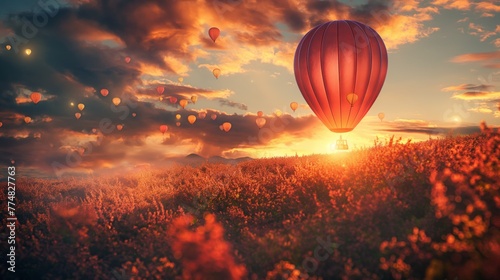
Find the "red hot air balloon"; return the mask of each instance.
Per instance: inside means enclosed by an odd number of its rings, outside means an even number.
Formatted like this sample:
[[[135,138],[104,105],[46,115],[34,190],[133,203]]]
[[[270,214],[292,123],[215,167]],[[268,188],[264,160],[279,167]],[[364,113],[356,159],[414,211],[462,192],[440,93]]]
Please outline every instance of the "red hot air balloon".
[[[370,27],[356,21],[344,20],[326,22],[312,29],[302,38],[295,52],[294,65],[294,71],[297,84],[304,98],[310,107],[327,128],[334,132],[340,133],[352,131],[372,106],[379,94],[386,76],[388,65],[388,58],[385,45],[379,34]]]
[[[217,38],[218,38],[220,34],[220,30],[216,27],[211,27],[213,28],[210,28],[208,32],[210,37],[211,38],[213,42],[215,42]]]
[[[161,131],[163,135],[168,129],[168,126],[166,125],[160,125],[160,133]]]

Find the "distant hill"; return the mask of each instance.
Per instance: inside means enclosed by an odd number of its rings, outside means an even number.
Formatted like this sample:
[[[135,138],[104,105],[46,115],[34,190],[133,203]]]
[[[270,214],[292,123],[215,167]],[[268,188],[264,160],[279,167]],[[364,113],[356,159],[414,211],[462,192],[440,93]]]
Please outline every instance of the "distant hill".
[[[207,158],[201,156],[193,153],[183,157],[174,158],[173,161],[179,164],[186,165],[194,166],[198,166],[202,164],[207,162],[210,163],[225,164],[229,164],[233,165],[242,162],[252,160],[254,159],[250,157],[243,157],[234,159],[230,159],[219,156],[214,156]]]

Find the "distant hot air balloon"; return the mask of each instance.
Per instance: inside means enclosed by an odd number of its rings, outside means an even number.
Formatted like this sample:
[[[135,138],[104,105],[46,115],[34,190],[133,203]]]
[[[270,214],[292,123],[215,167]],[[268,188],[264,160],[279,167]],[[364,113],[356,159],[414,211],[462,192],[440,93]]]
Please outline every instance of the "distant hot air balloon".
[[[96,127],[95,129],[94,127],[92,130],[92,134],[93,132],[95,134],[97,131]]]
[[[188,118],[187,117],[189,123],[192,124],[196,121],[196,116],[192,115],[189,115]]]
[[[198,115],[199,120],[200,119],[204,119],[206,116],[206,112],[199,112]]]
[[[178,79],[179,83],[182,83],[183,81],[183,77],[179,77]]]
[[[216,27],[211,27],[213,28],[210,28],[208,32],[210,37],[215,44],[216,39],[218,38],[220,34],[220,30]]]
[[[222,123],[219,127],[219,128],[222,132],[224,129]]]
[[[163,93],[165,89],[163,86],[158,86],[156,89],[157,93],[159,94],[163,94]]]
[[[124,125],[123,124],[119,124],[117,126],[116,124],[116,128],[119,130],[117,131],[121,131],[123,129]]]
[[[188,104],[188,100],[182,99],[184,100],[180,100],[179,103],[179,105],[184,109],[187,104]]]
[[[107,89],[104,88],[100,90],[101,95],[105,97],[106,96],[110,93],[109,92]]]
[[[179,126],[182,124],[180,122],[176,122],[176,126],[180,127]]]
[[[225,122],[221,125],[223,126],[223,130],[226,132],[228,132],[231,128],[232,127],[231,123],[227,122]]]
[[[282,111],[280,110],[276,110],[275,113],[276,116],[280,117],[282,115]]]
[[[159,98],[160,101],[163,101],[163,97],[161,95]]]
[[[380,113],[379,112],[378,117],[380,120],[381,121],[384,119],[385,115],[384,113]]]
[[[11,50],[11,45],[7,45],[5,46],[8,51]]]
[[[345,20],[332,21],[316,26],[303,37],[297,47],[294,60],[294,71],[297,84],[304,98],[310,107],[327,128],[333,132],[342,133],[352,131],[366,114],[378,96],[386,76],[388,65],[388,61],[386,48],[378,33],[368,26],[355,21]]]
[[[160,125],[160,130],[162,133],[163,134],[168,130],[168,126],[166,125]]]
[[[116,106],[117,106],[121,103],[121,99],[117,97],[116,97],[112,99],[112,103]]]
[[[31,55],[32,51],[31,49],[26,49],[25,52],[28,56]]]
[[[0,127],[4,126],[3,125],[3,124],[0,120]]]
[[[33,120],[28,116],[26,116],[24,119],[25,123],[29,123]]]
[[[32,92],[30,96],[30,97],[33,102],[33,103],[37,104],[41,99],[42,96],[41,95],[39,92]]]
[[[125,61],[126,63],[130,63],[131,59],[128,55],[126,58],[125,56]]]
[[[85,105],[83,103],[79,103],[78,105],[78,109],[81,111],[84,109]]]
[[[351,106],[352,108],[358,99],[358,95],[354,93],[350,93],[352,94],[348,94],[346,98],[347,98],[347,100]]]
[[[76,119],[79,119],[81,117],[81,113],[78,112],[76,113],[75,114]]]
[[[176,114],[175,118],[176,116],[176,120],[180,120],[181,119],[181,115],[180,114]]]
[[[169,98],[170,103],[175,104],[177,102],[177,98],[172,96],[172,97]]]
[[[220,76],[221,72],[222,71],[218,68],[215,68],[214,70],[213,68],[213,74],[216,78],[217,80],[219,76]]]
[[[290,107],[295,113],[295,111],[298,107],[298,103],[296,102],[292,102],[290,103]]]
[[[192,100],[193,104],[197,102],[196,101],[198,100],[198,97],[196,96],[192,96],[191,98],[191,102]]]
[[[217,116],[216,114],[212,114],[211,117],[212,120],[216,120]]]
[[[137,114],[135,112],[131,114],[133,115],[131,116],[136,117]]]
[[[256,119],[256,123],[259,128],[259,129],[263,127],[266,123],[266,119],[261,117],[260,117]]]
[[[262,117],[263,116],[263,112],[262,111],[258,111],[257,114],[258,117]]]

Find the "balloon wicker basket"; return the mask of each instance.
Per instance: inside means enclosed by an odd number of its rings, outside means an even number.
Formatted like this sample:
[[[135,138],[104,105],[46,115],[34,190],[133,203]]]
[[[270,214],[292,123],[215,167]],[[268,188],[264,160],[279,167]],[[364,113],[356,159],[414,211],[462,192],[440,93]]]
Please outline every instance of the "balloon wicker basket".
[[[336,147],[335,145],[336,150],[348,150],[348,147],[347,140],[343,140],[341,136],[340,135],[340,139],[336,141]]]

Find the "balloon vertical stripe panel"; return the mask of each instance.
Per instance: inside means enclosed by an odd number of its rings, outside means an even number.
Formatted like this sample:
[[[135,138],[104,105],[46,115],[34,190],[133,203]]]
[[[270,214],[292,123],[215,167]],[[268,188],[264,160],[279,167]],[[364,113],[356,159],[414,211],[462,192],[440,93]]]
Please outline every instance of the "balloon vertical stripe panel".
[[[327,128],[334,132],[348,132],[354,129],[374,103],[383,85],[387,70],[387,51],[381,38],[373,29],[361,23],[347,20],[333,21],[318,26],[309,31],[301,40],[296,50],[294,62],[294,70],[297,84],[304,98],[310,107]]]

